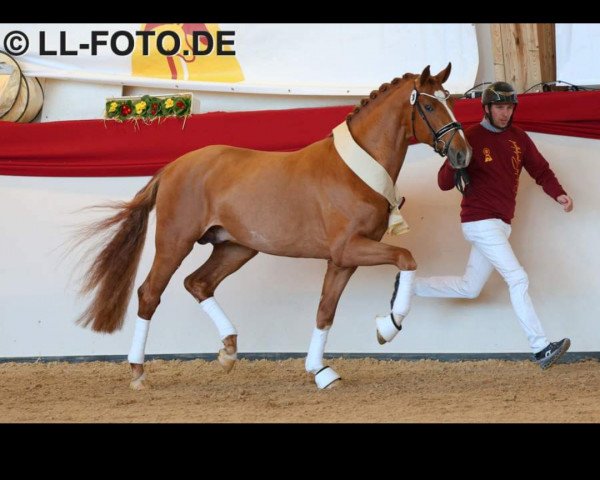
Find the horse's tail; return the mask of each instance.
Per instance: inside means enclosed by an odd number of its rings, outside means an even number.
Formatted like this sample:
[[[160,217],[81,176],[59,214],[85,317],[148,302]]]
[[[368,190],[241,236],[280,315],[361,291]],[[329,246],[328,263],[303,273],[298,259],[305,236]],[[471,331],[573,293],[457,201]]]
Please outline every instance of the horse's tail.
[[[161,173],[159,171],[145,187],[141,189],[131,201],[112,204],[107,206],[118,211],[111,217],[94,223],[85,227],[80,235],[81,242],[97,234],[116,227],[115,233],[103,241],[100,252],[93,261],[83,277],[82,295],[95,291],[92,302],[76,322],[85,327],[91,323],[93,331],[110,333],[122,327],[128,304],[132,293],[134,282],[146,235],[149,215],[155,204]]]

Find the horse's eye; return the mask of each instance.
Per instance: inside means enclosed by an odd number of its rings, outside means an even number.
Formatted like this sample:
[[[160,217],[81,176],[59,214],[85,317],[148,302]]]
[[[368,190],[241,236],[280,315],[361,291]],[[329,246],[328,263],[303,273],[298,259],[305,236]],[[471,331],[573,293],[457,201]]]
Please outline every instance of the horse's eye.
[[[432,105],[428,104],[427,105],[426,103],[425,108],[428,112],[433,112],[433,110],[434,110]]]

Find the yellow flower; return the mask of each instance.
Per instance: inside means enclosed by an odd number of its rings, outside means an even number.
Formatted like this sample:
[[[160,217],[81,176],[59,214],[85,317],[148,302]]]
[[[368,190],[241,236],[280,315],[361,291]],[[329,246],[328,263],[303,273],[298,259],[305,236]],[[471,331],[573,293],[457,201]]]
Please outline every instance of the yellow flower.
[[[165,105],[166,108],[171,108],[174,104],[174,100],[173,102],[172,98],[170,98],[166,100]]]
[[[143,113],[146,108],[147,105],[146,102],[142,101],[135,104],[136,115],[137,114],[139,115]]]
[[[113,102],[110,104],[109,113],[115,112],[118,106],[118,104],[117,102]]]

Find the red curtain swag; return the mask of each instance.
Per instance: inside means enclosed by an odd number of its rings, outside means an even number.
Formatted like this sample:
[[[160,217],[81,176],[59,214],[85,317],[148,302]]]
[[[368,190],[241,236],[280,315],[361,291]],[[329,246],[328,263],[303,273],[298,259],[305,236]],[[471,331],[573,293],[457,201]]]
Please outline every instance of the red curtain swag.
[[[83,176],[130,176],[151,175],[163,166],[185,153],[208,145],[223,144],[269,151],[293,151],[326,137],[354,106],[331,107],[243,112],[220,112],[194,115],[185,120],[172,118],[150,124],[117,123],[113,121],[94,120],[68,121],[28,124],[0,122],[0,175],[79,177]],[[515,124],[528,131],[542,133],[600,139],[600,91],[581,91],[577,92],[551,92],[520,95]],[[465,99],[455,102],[455,115],[465,128],[479,122],[483,116],[480,99]]]

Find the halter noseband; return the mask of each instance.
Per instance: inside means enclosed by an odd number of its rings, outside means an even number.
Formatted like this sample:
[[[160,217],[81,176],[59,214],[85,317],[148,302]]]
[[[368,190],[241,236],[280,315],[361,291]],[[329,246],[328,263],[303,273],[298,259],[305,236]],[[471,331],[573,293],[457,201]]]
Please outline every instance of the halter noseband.
[[[428,94],[419,92],[416,87],[416,82],[410,97],[410,103],[412,106],[412,114],[411,119],[414,138],[418,140],[416,135],[415,126],[415,104],[419,114],[429,129],[433,137],[432,147],[436,153],[443,157],[447,156],[448,150],[454,136],[458,130],[462,130],[462,125],[458,122],[452,122],[442,127],[436,132],[429,122],[418,100],[419,95],[431,97],[441,102],[441,98]],[[455,170],[454,181],[456,187],[462,195],[466,195],[466,189],[470,182],[470,178],[465,168]],[[445,142],[440,138],[450,131],[453,131],[449,141]],[[442,148],[438,150],[438,144],[441,144]]]
[[[462,130],[462,125],[458,122],[451,122],[443,126],[437,131],[435,131],[429,122],[422,107],[418,101],[418,97],[422,95],[433,98],[441,102],[441,99],[435,96],[417,91],[416,84],[411,93],[410,99],[410,103],[412,106],[412,117],[411,117],[413,133],[414,138],[417,139],[415,128],[415,105],[419,114],[429,129],[433,137],[432,146],[435,152],[441,156],[446,157],[448,153],[448,150],[454,136],[458,130]],[[442,138],[449,131],[453,131],[449,141],[445,142]],[[442,148],[437,148],[439,144]]]

